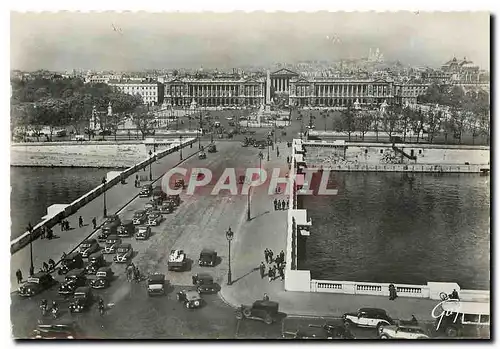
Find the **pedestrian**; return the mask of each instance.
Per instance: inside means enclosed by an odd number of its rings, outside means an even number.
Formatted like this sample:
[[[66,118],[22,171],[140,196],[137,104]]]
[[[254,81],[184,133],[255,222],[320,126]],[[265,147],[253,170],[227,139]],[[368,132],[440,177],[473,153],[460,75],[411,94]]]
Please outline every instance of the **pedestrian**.
[[[48,228],[47,231],[47,239],[51,240],[53,237],[53,230],[50,228]]]
[[[269,301],[270,298],[269,297],[267,293],[264,293],[263,300],[265,301]]]
[[[277,208],[277,200],[275,197],[274,202],[274,209],[276,212]]]
[[[269,257],[269,263],[272,263],[273,261],[273,254],[272,250],[269,249],[269,253],[268,251]]]
[[[43,262],[43,266],[42,270],[45,272],[49,270],[48,265],[46,262]]]
[[[70,224],[68,220],[65,221],[66,223],[65,222],[66,226],[66,230],[69,231],[70,229]]]
[[[19,268],[16,272],[17,283],[19,284],[21,283],[23,278],[22,273],[20,269]]]
[[[97,225],[96,221],[96,217],[95,217],[92,219],[93,229],[96,229]]]
[[[131,265],[128,265],[126,269],[127,281],[130,282],[131,280],[132,274],[132,270]]]
[[[62,219],[59,223],[61,232],[64,231],[64,222]]]
[[[282,210],[285,210],[286,203],[285,200],[282,200],[282,204],[281,202],[282,206]]]
[[[284,267],[281,265],[278,269],[281,280],[284,280],[285,275],[284,274]]]
[[[49,270],[53,270],[55,267],[55,263],[53,259],[49,259],[48,263],[49,267]]]
[[[289,200],[287,200],[286,203],[286,208],[288,211],[289,207]]]
[[[284,263],[285,254],[283,250],[281,250],[280,255],[282,263],[283,261]]]
[[[265,266],[263,262],[262,261],[259,267],[259,268],[261,279],[263,279],[265,275]]]
[[[274,279],[274,270],[272,266],[270,266],[268,272],[269,282],[273,281]]]
[[[265,261],[268,265],[269,262],[269,252],[267,248],[264,250]]]
[[[79,226],[80,228],[83,227],[83,220],[82,216],[79,216],[78,222],[79,220]]]
[[[46,235],[45,230],[45,226],[42,226],[41,229],[41,233],[40,238],[43,239],[44,239]]]
[[[454,289],[451,294],[449,298],[451,299],[458,300],[459,300],[459,296],[457,291],[455,290],[457,289]]]
[[[389,299],[391,300],[395,300],[396,297],[397,299],[397,295],[395,286],[392,284],[390,284],[389,287],[389,291],[390,295]]]

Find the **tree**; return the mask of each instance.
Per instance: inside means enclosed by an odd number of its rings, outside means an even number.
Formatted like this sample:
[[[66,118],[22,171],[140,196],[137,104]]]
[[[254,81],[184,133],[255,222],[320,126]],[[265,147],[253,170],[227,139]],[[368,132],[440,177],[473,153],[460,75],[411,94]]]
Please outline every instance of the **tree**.
[[[459,143],[461,143],[463,133],[465,129],[467,121],[467,112],[463,110],[460,110],[456,108],[452,108],[451,111],[451,121],[453,126],[452,126],[454,133],[454,137],[456,140],[457,138]]]
[[[392,135],[396,130],[398,126],[401,116],[401,108],[399,105],[393,104],[388,107],[386,111],[385,115],[382,116],[382,122],[384,130],[388,135],[390,139],[392,139]]]
[[[430,109],[427,114],[428,116],[427,120],[429,128],[428,130],[429,142],[432,143],[434,139],[435,136],[440,129],[443,114],[442,111],[438,110],[434,110]]]
[[[60,126],[64,124],[65,118],[65,112],[67,109],[65,102],[63,99],[49,97],[40,100],[36,103],[33,111],[33,115],[35,119],[35,124],[42,125],[48,127],[50,132],[49,141],[52,141],[53,132],[55,128]]]
[[[401,111],[401,117],[400,121],[401,127],[403,131],[403,140],[405,143],[406,139],[407,131],[408,131],[410,127],[410,123],[412,116],[413,111],[410,106],[405,106]]]
[[[141,132],[142,138],[144,140],[146,135],[153,129],[154,118],[154,114],[150,112],[148,106],[138,106],[132,116],[132,120],[135,125],[137,130]]]
[[[367,110],[363,110],[358,113],[357,121],[357,125],[356,129],[360,131],[363,142],[364,141],[365,135],[370,129],[371,124],[372,126],[373,117],[373,113]]]
[[[411,114],[411,118],[410,122],[413,132],[417,134],[417,138],[416,142],[418,143],[420,138],[420,135],[424,129],[424,126],[426,122],[426,114],[420,109],[422,108],[418,108],[415,112]]]
[[[341,116],[340,126],[343,131],[347,132],[348,136],[348,140],[351,141],[351,134],[355,131],[356,127],[355,111],[354,111],[351,103],[349,103],[346,109],[342,111]]]

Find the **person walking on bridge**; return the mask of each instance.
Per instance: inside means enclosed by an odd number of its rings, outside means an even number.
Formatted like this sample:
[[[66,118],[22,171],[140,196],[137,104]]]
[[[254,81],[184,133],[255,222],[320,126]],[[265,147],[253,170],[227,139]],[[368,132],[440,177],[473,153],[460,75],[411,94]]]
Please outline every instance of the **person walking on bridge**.
[[[259,267],[259,268],[261,279],[263,279],[265,275],[265,266],[263,262],[262,261]]]
[[[82,216],[79,216],[78,222],[79,220],[79,226],[80,228],[83,227],[83,220]]]
[[[94,229],[96,229],[97,225],[96,218],[95,216],[92,220],[93,228]]]
[[[20,269],[19,268],[16,272],[17,283],[20,284],[22,282],[23,278],[23,277],[22,273]]]

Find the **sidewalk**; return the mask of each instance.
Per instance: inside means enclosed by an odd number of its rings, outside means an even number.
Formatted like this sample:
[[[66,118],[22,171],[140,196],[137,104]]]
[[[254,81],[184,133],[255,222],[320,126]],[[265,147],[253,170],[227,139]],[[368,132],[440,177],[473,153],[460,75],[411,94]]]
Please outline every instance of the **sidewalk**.
[[[103,195],[100,195],[88,204],[81,208],[71,216],[66,218],[69,222],[72,229],[68,231],[61,232],[59,226],[54,226],[53,228],[56,238],[52,240],[40,239],[35,240],[32,244],[33,254],[33,261],[35,272],[41,269],[42,263],[47,262],[50,257],[57,263],[63,252],[67,253],[77,246],[94,231],[91,221],[96,216],[98,228],[104,222],[103,213]],[[115,213],[134,198],[141,189],[134,186],[135,174],[126,179],[126,184],[118,184],[106,191],[106,203],[108,215]],[[18,268],[23,272],[23,278],[26,280],[29,274],[30,260],[30,247],[28,245],[11,256],[10,269],[11,273],[10,280],[10,285],[11,292],[16,291],[18,287],[15,273]],[[160,159],[151,166],[153,180],[164,174],[169,169],[178,164],[180,160],[179,152],[175,152]],[[183,159],[187,158],[198,151],[198,145],[194,143],[192,148],[189,147],[183,148]],[[141,170],[136,173],[140,176],[144,176],[149,177],[149,165],[145,170]],[[84,227],[78,228],[78,217],[81,215],[84,221]]]
[[[280,303],[280,310],[288,315],[307,316],[341,316],[347,312],[352,312],[362,307],[376,307],[385,309],[392,318],[409,319],[413,313],[418,319],[427,320],[433,320],[431,314],[433,307],[439,303],[430,299],[407,298],[398,298],[392,302],[387,297],[320,293],[296,292],[288,292],[284,290],[284,282],[278,279],[270,282],[266,276],[262,280],[257,266],[264,260],[264,248],[270,248],[275,255],[286,248],[286,221],[287,211],[274,211],[273,201],[275,197],[269,197],[265,188],[256,188],[252,194],[251,211],[252,220],[241,224],[236,232],[233,242],[232,265],[233,284],[229,287],[226,282],[221,285],[220,297],[227,303],[235,307],[244,304],[248,305],[262,298],[264,293],[268,294],[270,299]],[[263,166],[269,169],[278,166],[287,170],[286,157],[290,155],[291,149],[286,147],[286,143],[280,143],[280,158],[276,159],[276,153],[271,153],[271,162],[263,161]],[[283,195],[276,195],[277,199],[284,199]]]

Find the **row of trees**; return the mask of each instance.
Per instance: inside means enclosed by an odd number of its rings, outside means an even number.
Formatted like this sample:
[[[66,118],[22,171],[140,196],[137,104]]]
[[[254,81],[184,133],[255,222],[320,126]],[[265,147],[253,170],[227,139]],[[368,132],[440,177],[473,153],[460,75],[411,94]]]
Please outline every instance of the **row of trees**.
[[[115,133],[120,122],[142,104],[142,97],[138,95],[134,96],[115,91],[109,86],[105,84],[84,84],[81,79],[60,79],[56,80],[44,79],[37,79],[26,81],[14,79],[11,83],[12,87],[11,110],[11,128],[13,132],[16,128],[31,129],[37,134],[44,126],[50,129],[50,139],[55,128],[66,126],[72,126],[77,134],[81,133],[82,128],[88,125],[94,109],[102,128]],[[107,118],[106,113],[110,102],[113,110],[113,116]]]

